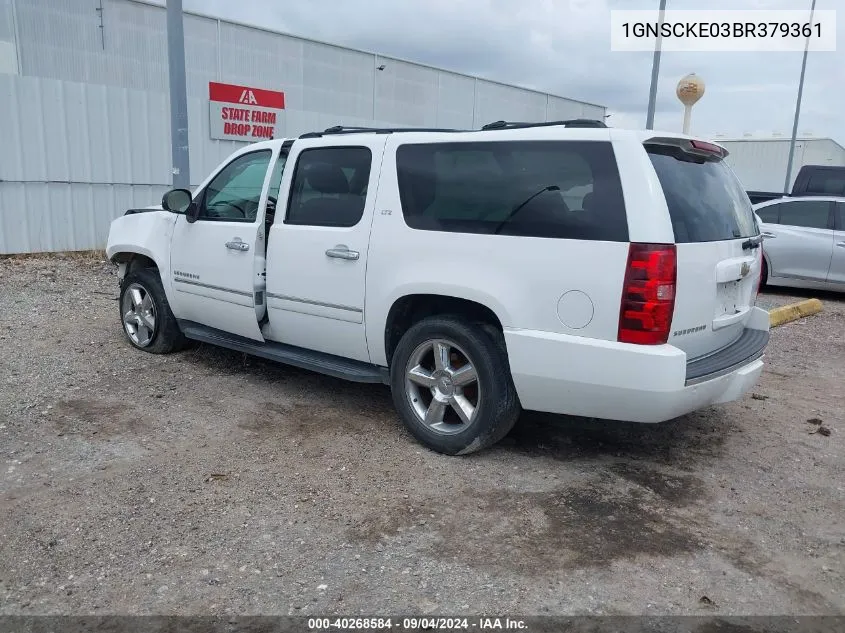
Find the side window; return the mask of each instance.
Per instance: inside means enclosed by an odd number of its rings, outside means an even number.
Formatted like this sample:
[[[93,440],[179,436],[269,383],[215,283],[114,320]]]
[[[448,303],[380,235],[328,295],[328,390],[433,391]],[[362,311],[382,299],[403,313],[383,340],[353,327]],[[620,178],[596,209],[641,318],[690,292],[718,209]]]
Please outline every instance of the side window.
[[[406,224],[413,229],[453,232],[495,234],[535,237],[627,241],[628,229],[622,189],[611,143],[582,141],[504,141],[482,143],[474,142],[400,145],[397,150],[397,169],[401,204]]]
[[[764,223],[777,224],[779,221],[779,211],[782,205],[780,204],[773,204],[757,209],[756,213]]]
[[[253,222],[257,216],[259,201],[272,152],[268,149],[241,155],[227,165],[209,184],[204,191],[202,206],[198,220],[217,220],[245,222]]]
[[[355,226],[362,218],[365,205],[372,160],[371,151],[365,147],[329,147],[306,149],[299,155],[293,177],[286,224],[343,227]]]
[[[799,227],[816,228],[822,229],[829,228],[829,216],[831,203],[827,201],[822,201],[802,200],[782,203],[781,208],[779,224]]]
[[[835,228],[839,231],[845,231],[845,202],[836,202],[836,221]]]

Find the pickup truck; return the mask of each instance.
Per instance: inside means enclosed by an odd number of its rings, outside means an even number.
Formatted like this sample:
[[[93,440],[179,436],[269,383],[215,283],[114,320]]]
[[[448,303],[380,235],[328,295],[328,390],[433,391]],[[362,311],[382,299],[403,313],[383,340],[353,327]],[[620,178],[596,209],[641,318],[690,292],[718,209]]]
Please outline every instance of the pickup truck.
[[[799,171],[790,193],[786,196],[780,192],[746,191],[753,205],[783,197],[820,196],[840,196],[845,197],[845,166],[803,165]]]

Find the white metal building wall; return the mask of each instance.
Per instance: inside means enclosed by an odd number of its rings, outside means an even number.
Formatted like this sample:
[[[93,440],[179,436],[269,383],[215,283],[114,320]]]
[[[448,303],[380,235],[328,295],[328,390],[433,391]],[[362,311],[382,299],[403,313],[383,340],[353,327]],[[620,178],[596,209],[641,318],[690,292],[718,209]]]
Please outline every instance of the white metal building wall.
[[[0,119],[0,253],[33,252],[103,247],[110,221],[129,207],[155,204],[170,185],[170,143],[165,8],[135,0],[0,0],[0,113],[9,113]],[[497,119],[544,120],[580,117],[602,119],[606,108],[381,56],[188,13],[184,17],[191,179],[195,184],[243,143],[209,138],[208,81],[219,81],[284,91],[286,104],[280,130],[288,137],[338,124],[474,128]]]
[[[768,139],[733,139],[729,140],[716,138],[715,141],[725,146],[729,153],[727,160],[741,181],[746,190],[779,192],[783,190],[787,167],[790,139],[786,138]],[[831,139],[817,138],[798,138],[796,142],[791,181],[789,187],[791,188],[801,166],[806,165],[845,165],[845,149]]]

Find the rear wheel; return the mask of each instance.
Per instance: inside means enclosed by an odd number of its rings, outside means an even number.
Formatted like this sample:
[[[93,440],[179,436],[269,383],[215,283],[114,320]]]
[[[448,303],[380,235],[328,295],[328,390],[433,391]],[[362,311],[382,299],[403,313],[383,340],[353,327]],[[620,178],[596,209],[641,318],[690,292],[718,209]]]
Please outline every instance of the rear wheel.
[[[470,324],[456,317],[431,317],[414,324],[400,340],[391,363],[391,386],[394,403],[406,427],[423,444],[435,451],[451,455],[471,453],[488,447],[502,439],[511,429],[519,416],[520,408],[513,383],[501,334],[488,331],[483,325]]]
[[[181,349],[187,341],[181,332],[170,308],[158,274],[154,269],[140,269],[130,273],[123,279],[119,302],[121,320],[126,337],[133,346],[144,351],[157,354],[164,354]]]
[[[760,286],[761,288],[765,287],[767,282],[768,276],[768,268],[765,257],[762,262],[762,268]]]

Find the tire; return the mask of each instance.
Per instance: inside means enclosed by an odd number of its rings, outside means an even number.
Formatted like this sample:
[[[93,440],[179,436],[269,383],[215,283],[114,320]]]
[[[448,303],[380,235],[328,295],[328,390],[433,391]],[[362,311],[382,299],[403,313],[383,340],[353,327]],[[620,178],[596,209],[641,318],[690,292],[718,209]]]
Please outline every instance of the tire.
[[[424,445],[437,452],[449,455],[464,455],[488,448],[506,436],[518,419],[521,409],[512,379],[502,334],[483,324],[472,324],[454,315],[425,318],[413,325],[402,337],[394,353],[390,368],[390,380],[394,404],[406,428]],[[440,351],[441,361],[435,359],[435,350]],[[450,350],[443,354],[444,346]]]
[[[766,262],[765,257],[762,262],[762,268],[760,286],[761,289],[765,287],[767,283],[768,277],[768,266]]]
[[[158,273],[153,269],[138,269],[125,276],[121,284],[119,304],[120,316],[124,334],[133,347],[154,354],[165,354],[182,349],[188,341],[182,333],[171,310]]]

